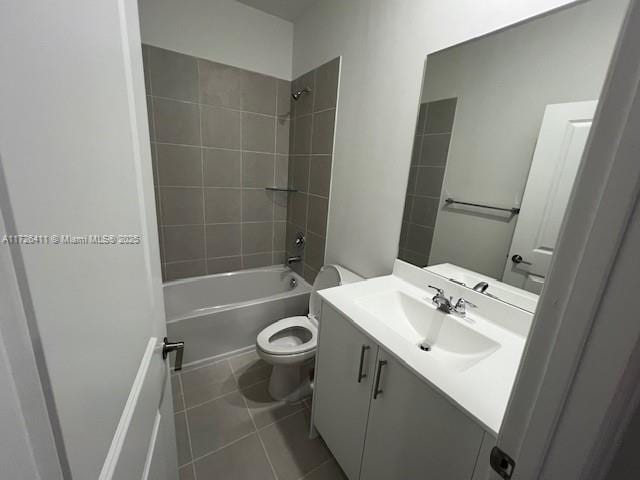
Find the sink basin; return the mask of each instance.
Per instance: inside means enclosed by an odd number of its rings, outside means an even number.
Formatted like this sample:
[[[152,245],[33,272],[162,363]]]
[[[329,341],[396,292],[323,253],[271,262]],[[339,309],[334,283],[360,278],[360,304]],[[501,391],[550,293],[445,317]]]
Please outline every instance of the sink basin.
[[[401,336],[423,350],[425,355],[431,357],[453,371],[463,371],[476,364],[497,350],[500,344],[464,324],[464,321],[436,310],[432,304],[417,299],[400,291],[392,291],[377,295],[361,297],[354,302],[361,308],[378,319]]]

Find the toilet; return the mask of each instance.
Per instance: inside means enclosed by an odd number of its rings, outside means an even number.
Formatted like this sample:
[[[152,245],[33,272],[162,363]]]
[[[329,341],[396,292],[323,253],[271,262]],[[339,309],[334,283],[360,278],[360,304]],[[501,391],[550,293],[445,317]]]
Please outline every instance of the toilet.
[[[316,276],[309,299],[309,312],[307,316],[299,316],[284,318],[264,328],[258,335],[256,341],[256,349],[259,356],[273,367],[269,383],[269,393],[274,399],[295,402],[311,394],[311,382],[310,375],[313,367],[317,344],[319,319],[321,300],[317,291],[361,280],[361,277],[338,265],[324,265]]]

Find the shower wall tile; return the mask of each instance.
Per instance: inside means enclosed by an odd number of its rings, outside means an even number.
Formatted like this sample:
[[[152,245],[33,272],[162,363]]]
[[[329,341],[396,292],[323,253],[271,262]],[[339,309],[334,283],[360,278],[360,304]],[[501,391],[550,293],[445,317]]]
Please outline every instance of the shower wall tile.
[[[205,216],[205,220],[207,224],[220,223],[236,223],[241,221],[242,190],[235,188],[206,188],[204,200]]]
[[[232,149],[239,149],[241,136],[241,121],[240,112],[223,108],[204,106],[201,107],[202,140],[204,146]]]
[[[283,80],[277,79],[277,116],[280,118],[290,118],[291,104],[291,82]]]
[[[160,187],[160,201],[163,225],[198,225],[203,223],[203,210],[202,191],[200,188],[178,187]]]
[[[242,149],[250,151],[271,153],[275,152],[275,128],[276,126],[275,117],[255,114],[245,112],[242,115]]]
[[[262,188],[274,185],[275,167],[275,155],[271,154],[256,153],[250,152],[242,152],[242,183],[243,187]]]
[[[419,110],[407,188],[399,248],[399,258],[418,266],[425,266],[428,262],[438,211],[442,204],[441,194],[454,119],[457,99],[451,98],[422,104]]]
[[[200,102],[203,104],[237,109],[241,109],[242,99],[242,83],[243,71],[238,68],[205,60],[198,59],[199,77]]]
[[[244,268],[257,268],[272,265],[273,259],[272,253],[271,252],[265,253],[249,255],[245,255],[242,257]]]
[[[314,111],[319,111],[331,108],[335,108],[337,103],[337,89],[339,74],[340,59],[337,58],[323,65],[317,69],[315,84],[315,98]]]
[[[307,230],[308,231],[320,236],[325,236],[326,234],[327,217],[328,207],[328,199],[322,197],[318,197],[313,195],[308,195],[308,207]]]
[[[204,259],[204,228],[201,224],[196,226],[165,226],[162,228],[163,232],[165,256],[166,263],[180,261]]]
[[[200,145],[200,137],[199,112],[197,104],[188,103],[155,97],[153,97],[153,106],[155,130],[156,141],[169,143],[191,145]]]
[[[148,49],[149,72],[151,80],[152,93],[154,96],[194,102],[198,102],[198,70],[196,58],[190,56],[159,48],[149,46]]]
[[[242,256],[235,256],[231,257],[212,258],[207,261],[207,274],[213,274],[234,271],[242,269]]]
[[[289,154],[290,136],[291,127],[289,118],[284,118],[278,117],[276,120],[276,152],[279,154]]]
[[[241,223],[234,224],[215,224],[206,226],[206,252],[209,259],[219,257],[227,257],[241,255]]]
[[[310,163],[310,157],[307,155],[295,155],[290,158],[289,170],[290,178],[290,187],[297,190],[300,192],[308,192]]]
[[[334,136],[335,114],[335,109],[330,109],[313,115],[312,154],[332,154]]]
[[[163,144],[157,144],[156,147],[158,178],[159,186],[202,186],[203,182],[202,169],[202,153],[201,148],[197,147]]]
[[[315,155],[311,157],[310,164],[310,169],[309,176],[310,180],[309,185],[309,193],[328,198],[329,196],[331,178],[332,156],[328,155]]]
[[[293,119],[290,132],[289,179],[289,186],[299,191],[290,195],[287,211],[287,225],[285,235],[285,251],[288,256],[300,255],[303,261],[291,267],[311,283],[324,262],[333,148],[340,65],[340,59],[336,58],[293,81],[290,91],[295,92],[307,86],[314,91],[310,94],[305,94],[297,101],[292,102]],[[307,240],[304,250],[297,248],[294,244],[297,232],[303,233]]]
[[[452,128],[454,119],[457,100],[456,97],[442,100],[430,102],[427,107],[427,111],[425,123],[425,133],[447,133],[452,131]]]
[[[229,150],[209,148],[203,148],[204,174],[204,187],[241,187],[241,180],[242,152],[237,150]]]
[[[288,185],[288,180],[289,158],[287,155],[276,155],[275,172],[275,178],[274,185],[279,187],[283,187]]]
[[[257,73],[245,71],[242,76],[242,109],[245,111],[265,114],[273,116],[276,114],[277,90],[277,79],[273,77],[268,76]]]
[[[440,166],[444,167],[446,164],[448,153],[451,135],[450,133],[446,133],[442,134],[429,134],[423,136],[419,160],[417,163],[422,166]]]
[[[263,189],[243,189],[242,204],[242,218],[243,222],[256,222],[273,221],[273,216],[274,206],[271,193]]]
[[[169,263],[165,264],[166,273],[165,273],[167,280],[174,280],[197,276],[206,274],[206,263],[204,259],[199,259],[201,260],[192,261]]]
[[[295,118],[293,151],[292,153],[296,155],[301,154],[308,154],[311,152],[312,130],[312,124],[313,116],[310,115]]]
[[[254,223],[242,223],[242,251],[243,255],[269,252],[269,255],[272,251],[273,233],[273,222],[258,222]]]

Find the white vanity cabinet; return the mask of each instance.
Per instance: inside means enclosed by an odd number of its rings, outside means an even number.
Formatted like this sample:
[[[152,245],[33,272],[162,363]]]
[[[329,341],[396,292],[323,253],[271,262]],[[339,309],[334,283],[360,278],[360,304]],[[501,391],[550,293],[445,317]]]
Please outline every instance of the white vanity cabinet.
[[[316,385],[313,404],[315,426],[324,439],[350,480],[430,479],[439,480],[475,480],[474,469],[485,434],[484,429],[433,388],[409,370],[329,305],[323,301],[318,354],[316,366]],[[366,376],[358,382],[362,346],[369,347],[365,350],[362,371]]]
[[[323,385],[314,389],[313,412],[315,425],[350,480],[357,479],[359,475],[373,382],[374,370],[378,348],[376,344],[323,301],[322,308],[322,325],[320,329],[319,345],[326,345],[324,349],[317,353],[315,386]]]

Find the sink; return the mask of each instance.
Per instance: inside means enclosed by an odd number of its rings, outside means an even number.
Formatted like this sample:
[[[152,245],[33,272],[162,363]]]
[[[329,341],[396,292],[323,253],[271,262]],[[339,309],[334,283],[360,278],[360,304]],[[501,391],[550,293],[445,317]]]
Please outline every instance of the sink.
[[[428,301],[422,301],[400,291],[390,291],[381,294],[362,297],[355,301],[356,305],[382,322],[388,327],[423,351],[425,355],[441,363],[446,367],[455,371],[464,371],[487,357],[500,348],[500,344],[464,324],[465,321],[439,311]]]

